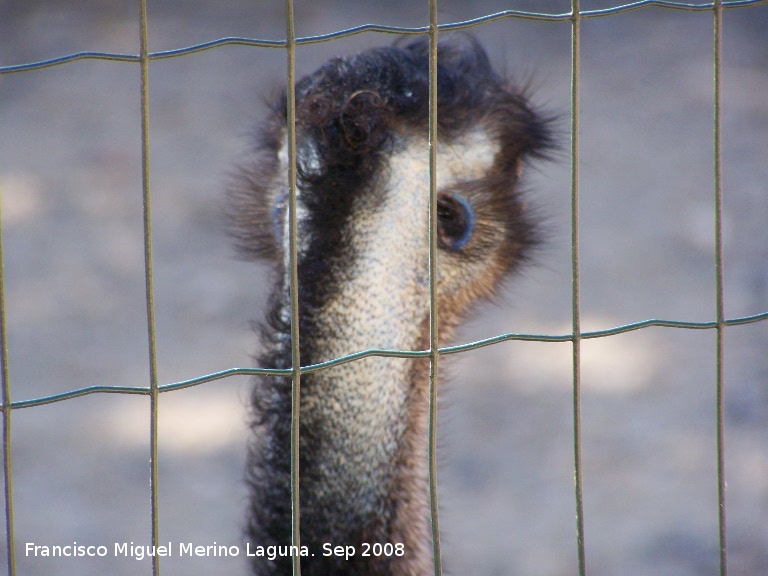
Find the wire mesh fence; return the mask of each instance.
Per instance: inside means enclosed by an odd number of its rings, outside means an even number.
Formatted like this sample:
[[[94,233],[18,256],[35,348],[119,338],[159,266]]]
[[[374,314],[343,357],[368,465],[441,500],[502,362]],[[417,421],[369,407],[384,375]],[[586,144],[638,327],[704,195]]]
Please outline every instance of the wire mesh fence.
[[[14,530],[20,516],[14,508],[14,493],[19,490],[19,482],[13,483],[12,463],[20,458],[11,441],[15,420],[20,409],[29,408],[33,413],[42,406],[92,394],[112,393],[150,396],[149,425],[151,539],[152,545],[161,543],[162,514],[159,496],[162,485],[157,473],[163,461],[158,451],[162,441],[158,435],[161,393],[192,387],[237,375],[274,374],[298,376],[299,371],[239,368],[214,371],[205,375],[163,384],[158,374],[158,347],[154,276],[153,221],[152,209],[157,201],[151,195],[150,177],[150,132],[155,119],[150,122],[150,111],[152,79],[151,67],[164,60],[190,57],[204,52],[222,50],[226,47],[244,47],[248,50],[266,48],[286,50],[291,58],[301,61],[301,49],[304,45],[341,40],[373,33],[396,34],[431,34],[435,39],[444,33],[469,29],[476,32],[492,24],[502,26],[515,22],[541,21],[552,27],[558,22],[570,26],[569,34],[571,45],[570,79],[571,125],[570,215],[569,220],[572,236],[569,245],[571,292],[570,296],[571,308],[570,330],[553,333],[533,331],[527,333],[496,330],[497,336],[474,339],[468,344],[441,349],[440,355],[463,353],[508,341],[522,341],[572,344],[572,433],[576,483],[577,538],[574,546],[580,574],[589,574],[589,559],[593,549],[588,529],[590,514],[589,501],[584,499],[583,467],[583,424],[589,425],[582,412],[582,348],[588,341],[658,328],[698,329],[716,334],[712,366],[712,386],[715,390],[711,413],[704,416],[714,422],[716,440],[708,456],[714,467],[712,478],[717,487],[716,497],[707,505],[718,515],[718,566],[721,574],[725,574],[728,563],[725,482],[727,478],[725,460],[732,448],[725,449],[726,391],[729,373],[725,369],[728,346],[727,331],[737,326],[754,325],[758,334],[754,341],[764,341],[765,321],[768,317],[764,299],[760,299],[761,284],[756,285],[756,303],[744,307],[747,312],[737,315],[726,315],[726,280],[724,273],[728,265],[723,239],[724,211],[728,187],[723,185],[723,154],[722,101],[723,83],[722,45],[723,39],[722,24],[736,8],[744,8],[748,12],[766,4],[763,0],[696,5],[673,2],[642,2],[595,10],[583,10],[576,1],[571,11],[553,14],[509,10],[436,26],[436,13],[431,27],[422,25],[409,27],[366,25],[352,27],[342,31],[293,38],[289,33],[286,40],[258,40],[242,37],[228,37],[196,44],[184,48],[150,52],[147,7],[142,1],[138,20],[141,24],[138,53],[79,52],[50,59],[40,59],[29,64],[3,63],[0,72],[4,81],[12,82],[21,72],[25,75],[39,73],[40,82],[45,80],[48,69],[61,70],[63,75],[77,62],[92,60],[122,66],[132,63],[140,67],[137,92],[141,102],[135,118],[141,118],[139,170],[142,182],[142,258],[146,323],[149,363],[148,378],[141,378],[147,385],[97,385],[82,387],[68,387],[62,391],[37,395],[18,390],[13,367],[13,345],[8,343],[9,331],[7,320],[13,313],[8,304],[4,288],[7,275],[0,285],[0,303],[3,321],[0,334],[2,342],[4,438],[4,470],[7,568],[9,574],[19,574],[16,556],[27,554],[19,538]],[[580,107],[588,105],[580,88],[583,38],[582,28],[590,20],[610,16],[618,19],[640,9],[647,10],[675,10],[693,18],[689,13],[696,13],[708,19],[705,24],[712,33],[711,52],[712,78],[710,124],[714,135],[708,138],[707,145],[711,151],[709,197],[714,207],[709,228],[711,241],[704,240],[715,260],[710,257],[711,305],[703,320],[647,320],[623,323],[612,328],[583,329],[582,277],[585,261],[582,255],[583,236],[588,233],[590,220],[584,225],[585,209],[579,207],[585,185],[578,168],[585,164],[581,158],[585,147],[578,135],[589,129]],[[428,357],[437,362],[436,345],[433,339],[432,351],[362,351],[316,366],[302,367],[300,373],[307,373],[369,355]],[[152,573],[159,573],[164,560],[156,556],[152,560]],[[0,247],[0,257],[7,261],[8,247]],[[765,568],[764,560],[756,556],[756,569]],[[756,462],[764,462],[765,452],[760,453],[758,445]],[[50,380],[56,380],[56,371],[44,375]],[[752,145],[758,149],[766,144],[764,139]],[[764,278],[759,269],[755,271],[754,278]],[[759,377],[750,384],[753,388],[760,385]],[[752,264],[760,269],[761,260],[755,259]],[[1,176],[5,176],[6,170],[0,163]],[[11,223],[10,234],[15,231]],[[289,74],[288,83],[294,80]],[[7,262],[0,262],[7,269]]]

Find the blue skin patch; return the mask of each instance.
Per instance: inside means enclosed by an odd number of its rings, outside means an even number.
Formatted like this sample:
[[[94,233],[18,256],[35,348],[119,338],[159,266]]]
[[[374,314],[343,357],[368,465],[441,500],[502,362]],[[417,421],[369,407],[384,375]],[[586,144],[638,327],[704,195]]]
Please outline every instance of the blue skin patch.
[[[469,201],[462,196],[456,193],[450,193],[450,197],[459,203],[464,210],[464,215],[466,219],[466,225],[463,235],[450,244],[450,248],[456,250],[462,249],[469,241],[473,233],[475,224],[475,216],[474,211]]]

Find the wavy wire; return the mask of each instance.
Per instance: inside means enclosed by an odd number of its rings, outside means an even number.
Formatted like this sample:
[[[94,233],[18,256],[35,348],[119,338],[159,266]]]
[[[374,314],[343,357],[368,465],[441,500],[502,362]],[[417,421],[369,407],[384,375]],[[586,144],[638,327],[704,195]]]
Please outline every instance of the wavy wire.
[[[230,45],[285,49],[287,45],[287,40],[270,40],[239,37],[227,37],[182,48],[148,53],[149,61],[179,57]],[[141,55],[88,51],[83,51],[54,58],[23,64],[0,66],[0,75],[41,69],[81,60],[93,59],[120,62],[140,63]],[[299,46],[329,41],[368,32],[402,35],[424,35],[429,33],[430,26],[414,27],[404,27],[367,24],[325,34],[296,38],[295,45]],[[580,12],[580,19],[599,18],[651,7],[683,11],[700,12],[713,11],[715,3],[696,4],[659,0],[643,0],[610,8]],[[569,21],[572,17],[571,13],[551,14],[511,10],[500,11],[500,12],[464,21],[438,25],[439,32],[457,31],[508,18],[512,18],[543,21]],[[767,4],[768,0],[732,0],[721,3],[723,9],[732,9]]]
[[[145,387],[94,385],[52,395],[30,399],[13,401],[6,407],[10,409],[21,409],[53,403],[95,393],[142,394],[147,395],[151,393],[151,388]],[[503,334],[458,345],[442,347],[438,349],[439,355],[447,355],[460,353],[509,341],[547,342],[552,343],[573,342],[573,333],[555,334],[515,333]],[[653,327],[704,330],[716,329],[718,325],[717,321],[694,322],[659,319],[650,319],[629,324],[593,331],[582,332],[580,338],[585,339],[602,338]],[[231,377],[260,375],[290,377],[293,369],[249,368],[231,368],[190,379],[159,385],[158,389],[160,393],[164,393],[196,386],[210,382]],[[320,363],[302,366],[301,373],[306,374],[315,372],[370,356],[409,358],[428,358],[430,354],[429,350],[367,349]],[[768,312],[724,320],[724,326],[730,327],[765,321],[768,321]]]

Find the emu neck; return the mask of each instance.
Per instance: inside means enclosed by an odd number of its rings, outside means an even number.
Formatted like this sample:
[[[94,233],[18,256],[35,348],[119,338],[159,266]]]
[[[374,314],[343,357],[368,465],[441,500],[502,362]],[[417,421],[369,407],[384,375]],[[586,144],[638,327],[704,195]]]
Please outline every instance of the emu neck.
[[[338,366],[321,373],[309,375],[304,379],[301,405],[302,453],[301,500],[303,537],[310,542],[360,546],[364,543],[404,544],[405,555],[382,561],[380,570],[367,567],[365,574],[421,574],[429,567],[424,561],[430,559],[427,508],[426,435],[426,388],[427,364],[423,361],[374,357]],[[329,357],[340,356],[365,346],[349,348],[324,348]],[[358,336],[354,323],[350,322],[346,325]],[[344,566],[339,566],[334,573],[343,573]],[[343,324],[350,318],[339,318]],[[406,349],[412,346],[396,346]]]
[[[369,357],[306,376],[302,389],[301,422],[307,438],[302,443],[302,518],[309,540],[322,536],[337,544],[387,543],[404,545],[405,555],[390,558],[391,564],[366,573],[421,573],[428,568],[429,552],[426,464],[426,362],[394,358]],[[387,193],[359,198],[343,233],[350,241],[346,252],[334,257],[346,264],[343,271],[336,270],[336,288],[318,310],[313,310],[306,330],[302,332],[303,348],[313,363],[371,348],[413,350],[425,348],[428,301],[427,262],[424,256],[427,233],[426,204],[421,194],[398,196]]]

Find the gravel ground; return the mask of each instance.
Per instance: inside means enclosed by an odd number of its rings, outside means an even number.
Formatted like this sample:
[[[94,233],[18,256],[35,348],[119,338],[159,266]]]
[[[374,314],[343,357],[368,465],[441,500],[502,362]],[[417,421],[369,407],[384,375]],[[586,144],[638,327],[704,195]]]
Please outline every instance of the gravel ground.
[[[0,77],[0,170],[11,398],[20,401],[92,385],[146,386],[148,378],[143,265],[138,67],[134,64],[90,60]],[[653,318],[709,322],[715,315],[712,158],[712,30],[710,14],[646,9],[583,23],[581,94],[581,230],[582,328],[592,330]],[[583,461],[587,567],[590,575],[702,576],[718,573],[714,332],[654,328],[583,343]],[[235,366],[250,366],[256,342],[248,323],[263,314],[266,271],[234,259],[219,208],[232,165],[247,152],[249,131],[283,80],[284,54],[278,50],[230,46],[155,63],[149,67],[158,373],[163,384]],[[453,358],[441,416],[441,507],[445,564],[450,574],[566,576],[577,572],[573,488],[570,345],[510,342]],[[151,574],[149,561],[113,557],[114,542],[150,542],[148,398],[117,395],[92,395],[13,412],[13,485],[18,574]],[[723,158],[726,315],[735,317],[768,311],[768,5],[725,12],[723,62]],[[247,378],[233,378],[161,396],[159,472],[160,534],[163,542],[241,544]],[[764,322],[726,329],[725,347],[729,566],[731,576],[768,574],[768,325]],[[534,265],[460,334],[460,342],[504,332],[567,333],[570,329],[569,165],[566,152],[528,174],[529,197],[545,216],[550,238]],[[137,2],[90,0],[75,3],[0,0],[0,65],[19,64],[81,51],[138,53]],[[537,103],[563,116],[560,126],[567,150],[570,25],[508,19],[475,29],[499,68],[537,86]],[[280,39],[283,23],[282,2],[200,1],[189,3],[149,2],[150,51],[168,50],[228,36]],[[303,37],[370,22],[416,26],[427,22],[426,2],[296,2],[297,33]],[[364,34],[298,50],[298,73],[307,73],[331,56],[391,42],[391,36]],[[244,558],[175,558],[162,560],[163,572],[192,576],[215,573],[245,574]],[[45,559],[26,556],[24,544],[72,544],[109,545],[107,559]],[[508,8],[531,9],[542,2],[440,1],[442,22],[458,21]],[[552,1],[545,8],[567,13],[569,3]],[[616,3],[584,2],[588,9]]]

